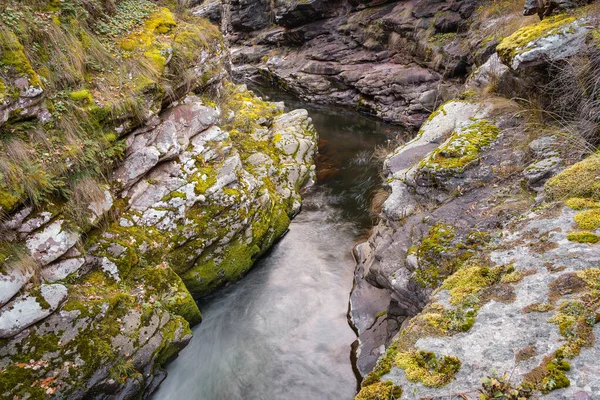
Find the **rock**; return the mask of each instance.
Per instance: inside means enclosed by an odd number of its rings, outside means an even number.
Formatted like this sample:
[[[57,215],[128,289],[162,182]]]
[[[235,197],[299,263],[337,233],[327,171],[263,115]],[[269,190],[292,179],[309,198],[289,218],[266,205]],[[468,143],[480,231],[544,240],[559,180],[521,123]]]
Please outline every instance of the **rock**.
[[[15,299],[0,309],[0,338],[9,338],[17,334],[29,326],[47,317],[53,313],[67,297],[67,288],[59,284],[54,284],[50,285],[41,285],[39,288],[39,294],[35,296],[30,294],[23,295]]]
[[[113,204],[113,199],[111,194],[109,190],[104,190],[104,199],[95,201],[89,204],[88,208],[91,212],[90,223],[94,225],[110,210]]]
[[[489,57],[487,61],[472,73],[467,80],[466,85],[468,87],[484,88],[490,85],[499,85],[502,80],[504,74],[508,72],[509,68],[503,64],[496,52],[495,53]]]
[[[150,130],[143,128],[131,134],[127,139],[128,143],[127,157],[122,165],[115,173],[115,178],[120,181],[124,189],[128,189],[144,175],[160,162],[174,158],[184,150],[189,144],[191,139],[214,124],[219,115],[219,110],[205,106],[197,96],[188,96],[182,102],[161,115],[161,121]]]
[[[546,136],[534,140],[530,142],[528,146],[531,151],[536,158],[545,158],[554,157],[559,155],[557,149],[559,145],[557,136]]]
[[[563,14],[547,18],[535,25],[524,27],[503,40],[497,47],[497,51],[503,63],[509,66],[514,70],[520,70],[545,64],[577,54],[586,46],[586,37],[591,28],[590,19],[586,18],[577,18]]]
[[[6,272],[0,273],[0,307],[7,303],[12,297],[18,293],[21,289],[30,279],[33,275],[34,271],[30,269],[19,269],[15,268]]]
[[[530,187],[534,187],[542,185],[547,180],[561,170],[563,165],[563,160],[559,157],[553,156],[533,163],[526,167],[523,174]]]
[[[76,272],[84,265],[85,259],[83,258],[70,258],[53,263],[43,268],[41,272],[42,276],[46,282],[53,282],[64,279],[69,275]]]
[[[64,220],[60,219],[48,225],[40,231],[34,233],[29,236],[26,241],[26,246],[30,251],[32,256],[43,265],[48,264],[67,252],[72,247],[76,244],[80,237],[79,233],[67,227]]]

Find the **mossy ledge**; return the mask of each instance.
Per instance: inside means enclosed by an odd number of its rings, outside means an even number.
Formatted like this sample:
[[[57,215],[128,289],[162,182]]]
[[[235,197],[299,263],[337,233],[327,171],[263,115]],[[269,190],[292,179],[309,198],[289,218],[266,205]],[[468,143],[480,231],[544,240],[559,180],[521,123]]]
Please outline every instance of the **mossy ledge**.
[[[0,338],[0,398],[102,398],[123,394],[140,398],[155,385],[154,377],[191,339],[191,327],[203,319],[195,299],[241,278],[287,229],[300,204],[300,187],[311,178],[317,135],[305,110],[284,114],[280,106],[267,102],[228,80],[226,48],[217,26],[165,1],[129,0],[98,2],[67,0],[21,4],[13,0],[0,7],[0,179],[0,215],[15,224],[0,241],[0,274],[25,276],[17,296],[32,296],[46,313],[52,306],[38,293],[44,280],[64,288],[66,295],[51,315]],[[140,138],[148,139],[142,152],[162,157],[153,164],[135,164]],[[138,175],[120,174],[133,162]],[[35,227],[24,233],[17,231],[23,222]],[[0,307],[0,313],[11,308],[10,296]],[[32,246],[47,240],[59,246]]]

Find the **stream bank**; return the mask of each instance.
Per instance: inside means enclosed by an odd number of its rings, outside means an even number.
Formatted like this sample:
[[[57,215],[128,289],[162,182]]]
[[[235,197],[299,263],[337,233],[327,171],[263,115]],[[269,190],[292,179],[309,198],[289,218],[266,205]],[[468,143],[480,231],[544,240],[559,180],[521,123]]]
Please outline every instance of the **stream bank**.
[[[203,300],[200,305],[204,319],[194,330],[194,339],[167,368],[168,376],[153,398],[159,400],[188,398],[215,399],[304,399],[351,399],[354,395],[357,384],[351,360],[351,347],[356,338],[347,321],[348,297],[353,285],[355,262],[352,253],[352,244],[367,233],[373,223],[369,214],[370,198],[380,183],[379,166],[373,159],[375,148],[394,135],[398,128],[340,109],[309,106],[309,115],[320,136],[320,154],[317,159],[317,182],[303,193],[303,208],[290,225],[289,231],[244,279]],[[273,100],[284,100],[288,108],[304,108],[308,106],[275,90],[260,89],[256,92]]]

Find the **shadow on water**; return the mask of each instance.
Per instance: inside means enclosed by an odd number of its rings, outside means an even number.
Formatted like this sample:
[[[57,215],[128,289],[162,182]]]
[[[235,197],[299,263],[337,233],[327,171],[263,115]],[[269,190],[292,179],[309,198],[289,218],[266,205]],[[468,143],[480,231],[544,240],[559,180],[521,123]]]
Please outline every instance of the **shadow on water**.
[[[272,89],[260,89],[258,93],[274,101],[285,101],[288,109],[307,108],[321,137],[317,162],[318,182],[305,192],[302,212],[293,220],[289,231],[244,279],[206,299],[200,304],[204,319],[194,330],[194,338],[177,359],[167,366],[168,376],[152,399],[245,400],[350,399],[355,395],[356,379],[350,357],[352,343],[357,339],[347,320],[348,296],[352,288],[355,263],[351,251],[353,243],[370,228],[372,222],[368,210],[371,193],[379,184],[379,168],[373,160],[373,150],[400,129],[344,110],[311,106]]]

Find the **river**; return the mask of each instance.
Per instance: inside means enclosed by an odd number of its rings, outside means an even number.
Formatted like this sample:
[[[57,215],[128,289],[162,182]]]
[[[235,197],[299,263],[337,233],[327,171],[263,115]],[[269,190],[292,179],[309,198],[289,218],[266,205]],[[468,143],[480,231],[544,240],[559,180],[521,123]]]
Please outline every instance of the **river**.
[[[352,399],[356,391],[357,381],[351,360],[351,345],[357,339],[347,320],[349,294],[352,288],[355,264],[352,255],[352,246],[367,233],[372,223],[369,213],[370,196],[380,183],[379,167],[373,159],[374,150],[396,132],[397,128],[352,112],[333,108],[310,106],[282,93],[262,90],[262,95],[274,101],[284,100],[288,109],[307,108],[320,137],[320,155],[317,163],[318,181],[303,194],[303,210],[291,223],[289,231],[242,281],[219,291],[199,304],[204,318],[202,323],[193,329],[194,336],[191,342],[167,368],[168,376],[153,396],[153,400],[261,400]]]

